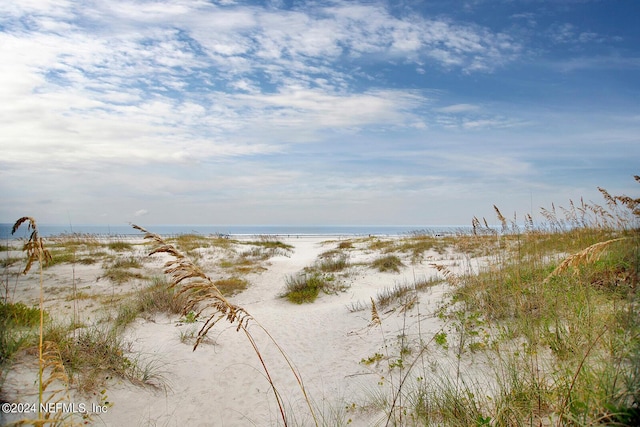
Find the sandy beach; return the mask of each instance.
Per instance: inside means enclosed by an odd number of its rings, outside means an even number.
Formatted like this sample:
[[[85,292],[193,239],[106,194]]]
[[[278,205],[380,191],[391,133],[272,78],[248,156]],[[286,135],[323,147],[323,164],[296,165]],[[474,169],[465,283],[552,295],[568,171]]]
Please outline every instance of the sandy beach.
[[[403,367],[392,364],[397,359],[412,362],[411,355],[446,327],[435,315],[436,309],[446,300],[447,284],[442,282],[377,308],[381,322],[372,322],[371,299],[398,286],[407,286],[439,276],[434,264],[446,266],[453,271],[468,268],[467,262],[449,248],[427,251],[417,259],[408,252],[392,252],[403,261],[398,271],[382,271],[372,267],[372,262],[389,250],[389,242],[400,237],[281,236],[276,239],[291,248],[261,257],[243,277],[248,283],[247,288],[229,299],[254,317],[247,328],[254,338],[284,405],[289,425],[314,425],[308,401],[321,424],[365,426],[384,424],[386,419],[376,400],[390,393],[403,376]],[[78,392],[71,384],[69,401],[93,409],[90,425],[217,426],[266,426],[283,424],[274,394],[260,361],[244,333],[236,331],[236,327],[222,320],[208,334],[208,338],[193,352],[193,337],[202,325],[202,318],[192,322],[180,316],[162,313],[137,318],[124,332],[130,358],[148,368],[147,385],[134,384],[123,378],[108,378],[100,389],[89,394]],[[115,284],[104,276],[104,263],[88,265],[65,263],[44,269],[45,307],[53,318],[61,322],[70,320],[75,312],[85,325],[102,322],[106,313],[118,307],[119,295],[130,295],[148,285],[148,277],[162,276],[163,255],[145,256],[149,249],[141,239],[128,239],[131,248],[126,252],[114,251],[110,255],[122,259],[133,257],[141,262],[141,278]],[[321,293],[313,303],[295,304],[282,297],[287,277],[303,274],[323,259],[338,253],[348,261],[347,268],[327,275],[336,285],[334,293]],[[37,363],[33,353],[21,356],[7,373],[2,386],[3,399],[9,402],[37,402]],[[229,276],[229,266],[221,262],[233,254],[245,254],[253,248],[248,241],[234,240],[226,247],[212,246],[194,249],[198,265],[213,279]],[[12,284],[11,299],[30,305],[38,304],[39,276],[35,270]],[[307,400],[291,368],[271,338],[281,347],[303,382]],[[434,345],[428,356],[430,363],[437,363],[438,353],[444,361],[447,353]],[[15,420],[17,416],[4,414],[4,422]],[[84,297],[72,300],[73,288]]]

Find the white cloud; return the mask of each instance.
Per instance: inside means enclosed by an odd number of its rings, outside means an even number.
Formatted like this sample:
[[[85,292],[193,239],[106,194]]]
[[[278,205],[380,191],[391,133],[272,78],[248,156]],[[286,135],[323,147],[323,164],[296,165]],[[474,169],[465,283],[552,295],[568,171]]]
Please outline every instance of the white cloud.
[[[463,113],[477,111],[480,107],[476,105],[468,104],[455,104],[444,107],[434,109],[434,111],[445,113]]]

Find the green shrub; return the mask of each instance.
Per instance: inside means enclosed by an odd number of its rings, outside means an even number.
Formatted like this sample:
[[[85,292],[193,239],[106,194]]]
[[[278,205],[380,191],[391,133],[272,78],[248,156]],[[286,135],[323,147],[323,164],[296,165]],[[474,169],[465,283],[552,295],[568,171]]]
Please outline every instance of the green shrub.
[[[325,282],[321,276],[317,274],[301,274],[299,275],[287,277],[285,281],[286,289],[282,297],[286,297],[291,302],[298,304],[313,302],[318,296],[320,291],[326,286]]]

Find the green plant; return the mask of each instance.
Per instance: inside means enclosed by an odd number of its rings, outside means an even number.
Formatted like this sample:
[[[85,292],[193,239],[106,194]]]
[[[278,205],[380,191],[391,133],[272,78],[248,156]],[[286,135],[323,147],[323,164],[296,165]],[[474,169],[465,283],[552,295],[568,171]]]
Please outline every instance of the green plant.
[[[272,257],[282,255],[287,256],[294,247],[277,239],[275,236],[263,235],[257,240],[241,242],[244,245],[253,246],[250,249],[242,254],[245,257],[251,258],[264,261]]]
[[[285,279],[285,290],[282,296],[287,298],[291,302],[298,304],[313,302],[318,296],[320,291],[325,288],[326,284],[323,278],[318,274],[297,274],[299,275],[289,276]]]
[[[126,269],[118,268],[108,268],[104,273],[103,277],[111,281],[116,284],[120,284],[125,283],[133,279],[145,279],[145,276],[138,272],[131,271]]]
[[[192,324],[196,322],[198,318],[198,315],[193,311],[189,311],[189,312],[185,314],[183,318],[180,319],[181,322],[189,324]]]
[[[434,340],[436,344],[446,350],[447,348],[448,350],[449,346],[447,339],[447,333],[443,331],[441,331],[434,336]]]
[[[364,364],[365,365],[370,365],[378,362],[384,358],[383,354],[376,352],[375,354],[365,359],[362,359],[360,363]]]
[[[29,307],[20,302],[16,303],[8,303],[0,302],[0,368],[10,363],[15,353],[22,349],[34,344],[36,335],[35,331],[39,324],[40,318],[40,312],[39,308],[33,307]],[[45,311],[44,316],[45,320],[49,317]]]

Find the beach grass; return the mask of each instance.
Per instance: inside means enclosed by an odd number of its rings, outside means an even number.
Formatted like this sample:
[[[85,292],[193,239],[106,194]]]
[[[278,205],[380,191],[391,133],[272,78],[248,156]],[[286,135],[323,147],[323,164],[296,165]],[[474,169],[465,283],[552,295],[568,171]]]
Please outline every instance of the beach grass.
[[[639,425],[640,377],[638,297],[640,254],[639,200],[619,195],[608,199],[618,202],[614,211],[583,203],[546,211],[547,223],[520,229],[495,209],[502,226],[501,233],[475,220],[476,234],[457,238],[452,244],[468,259],[485,258],[474,268],[455,274],[446,266],[433,264],[451,286],[447,302],[440,310],[440,316],[448,325],[446,330],[419,340],[433,343],[433,349],[417,348],[413,359],[405,362],[401,381],[390,383],[384,398],[376,397],[377,407],[388,415],[384,425],[489,425],[495,426],[530,425]],[[398,300],[397,295],[406,295],[407,287],[397,286],[381,293],[376,301],[378,309]],[[438,348],[450,356],[438,358],[438,365],[449,367],[445,370],[424,361]],[[402,354],[384,356],[389,360],[402,360]],[[390,348],[393,341],[386,337],[383,348]],[[553,215],[560,210],[564,218]],[[478,364],[483,367],[479,370],[472,367]]]
[[[280,295],[293,303],[297,304],[310,303],[316,300],[319,295],[320,291],[326,287],[326,280],[319,274],[304,274],[289,275],[285,279],[285,291]]]
[[[393,272],[397,273],[401,270],[399,269],[405,265],[400,258],[396,255],[389,254],[379,257],[372,261],[371,267],[381,272]]]

